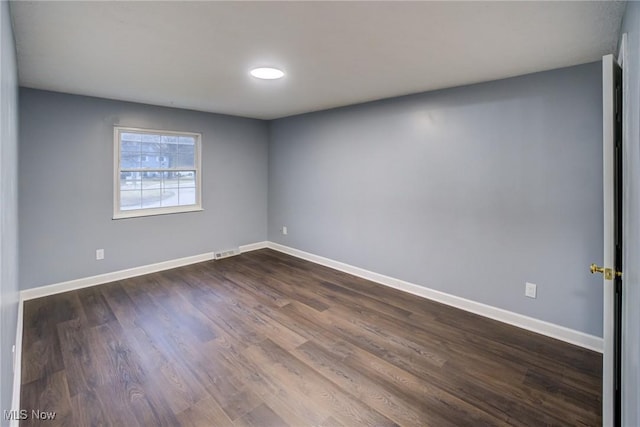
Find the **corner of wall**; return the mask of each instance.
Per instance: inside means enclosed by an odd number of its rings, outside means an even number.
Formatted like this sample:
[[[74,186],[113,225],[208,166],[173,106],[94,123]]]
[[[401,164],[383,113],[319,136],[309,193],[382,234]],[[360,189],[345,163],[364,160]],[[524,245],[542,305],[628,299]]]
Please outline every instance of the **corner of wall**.
[[[16,408],[11,406],[16,393],[14,389],[15,380],[19,381],[19,375],[14,373],[14,357],[11,351],[16,341],[16,328],[20,318],[18,299],[18,270],[17,259],[18,242],[17,233],[18,217],[17,186],[18,174],[17,170],[18,158],[18,86],[16,48],[11,19],[9,2],[2,0],[0,4],[0,175],[0,198],[2,205],[0,212],[0,370],[0,407],[2,411]]]

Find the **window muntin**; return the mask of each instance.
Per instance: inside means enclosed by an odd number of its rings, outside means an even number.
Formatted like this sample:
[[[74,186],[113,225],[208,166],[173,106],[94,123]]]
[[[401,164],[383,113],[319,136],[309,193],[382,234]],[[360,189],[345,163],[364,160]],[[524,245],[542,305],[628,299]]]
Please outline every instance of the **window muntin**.
[[[201,210],[201,178],[200,165],[201,135],[196,133],[152,130],[120,127],[114,127],[115,162],[114,187],[114,218],[122,218],[194,211]]]

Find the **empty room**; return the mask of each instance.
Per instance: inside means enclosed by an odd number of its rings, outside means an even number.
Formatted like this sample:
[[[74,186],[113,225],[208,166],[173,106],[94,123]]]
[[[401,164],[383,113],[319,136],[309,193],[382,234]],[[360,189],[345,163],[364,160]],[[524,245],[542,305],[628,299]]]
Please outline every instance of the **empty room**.
[[[545,426],[640,426],[640,3],[612,1],[487,2],[323,1],[0,1],[0,388],[1,426]]]

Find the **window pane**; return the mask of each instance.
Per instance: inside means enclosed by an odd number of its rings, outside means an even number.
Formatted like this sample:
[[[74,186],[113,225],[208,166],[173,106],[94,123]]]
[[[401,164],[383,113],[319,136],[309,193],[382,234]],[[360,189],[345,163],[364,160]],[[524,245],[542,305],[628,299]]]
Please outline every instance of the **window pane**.
[[[179,152],[177,158],[177,163],[176,167],[183,168],[194,168],[195,166],[195,161],[193,153],[185,153]]]
[[[158,144],[148,143],[142,143],[141,146],[141,152],[145,154],[149,153],[153,154],[161,152],[160,151],[160,147],[162,147]]]
[[[122,211],[123,210],[140,209],[142,206],[141,195],[141,191],[137,190],[131,191],[120,191],[120,206]]]
[[[179,186],[179,176],[180,172],[167,172],[165,177],[164,180],[164,188],[178,188]]]
[[[120,158],[120,164],[122,169],[134,169],[140,167],[140,156],[139,152],[122,152]]]
[[[179,188],[179,183],[178,179],[172,179],[168,178],[170,179],[166,179],[164,183],[164,188],[167,189],[175,189]]]
[[[129,141],[122,139],[121,140],[121,151],[124,152],[140,152],[140,147],[141,149],[140,143],[135,141]]]
[[[141,154],[144,156],[153,158],[161,154],[161,148],[159,144],[145,143],[144,142],[141,146]]]
[[[130,172],[122,172],[120,182],[120,191],[133,190],[141,190],[141,180],[135,178],[136,173]]]
[[[160,172],[153,171],[141,172],[142,180],[142,189],[146,190],[147,189],[160,188],[161,184],[162,177]]]
[[[161,137],[160,135],[152,134],[141,134],[141,139],[143,143],[147,142],[148,143],[160,143],[161,141]]]
[[[168,188],[164,187],[163,190],[161,200],[160,202],[162,207],[169,207],[178,205],[178,196],[179,188]]]
[[[142,208],[149,208],[160,207],[163,193],[161,188],[153,188],[149,189],[142,189]]]
[[[178,146],[178,150],[181,154],[182,153],[193,155],[195,151],[195,145],[192,143],[188,144],[181,144]]]
[[[140,160],[140,168],[145,169],[155,169],[159,168],[158,155],[154,152],[142,152]]]
[[[142,134],[137,133],[123,132],[120,135],[121,141],[139,142],[142,141]]]
[[[162,143],[166,143],[169,144],[174,145],[179,142],[179,137],[174,135],[162,135],[161,140]]]
[[[196,203],[195,192],[195,188],[180,188],[179,195],[179,205],[183,206],[186,205],[193,205]]]
[[[193,172],[181,172],[179,183],[180,188],[195,188],[195,171],[191,171]]]
[[[176,153],[178,150],[178,144],[176,143],[170,143],[169,142],[161,144],[161,146],[163,153]]]
[[[177,152],[173,151],[173,152],[164,151],[162,154],[162,158],[164,159],[165,168],[171,168],[176,167],[177,163]]]

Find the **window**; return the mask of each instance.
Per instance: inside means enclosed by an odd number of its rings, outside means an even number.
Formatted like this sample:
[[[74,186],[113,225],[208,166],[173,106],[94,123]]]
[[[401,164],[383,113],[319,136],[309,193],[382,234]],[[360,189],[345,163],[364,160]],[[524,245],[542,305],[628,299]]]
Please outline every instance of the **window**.
[[[114,184],[114,219],[202,210],[201,205],[201,182],[200,161],[201,135],[196,133],[150,130],[120,127],[114,127],[114,159],[115,163]]]

